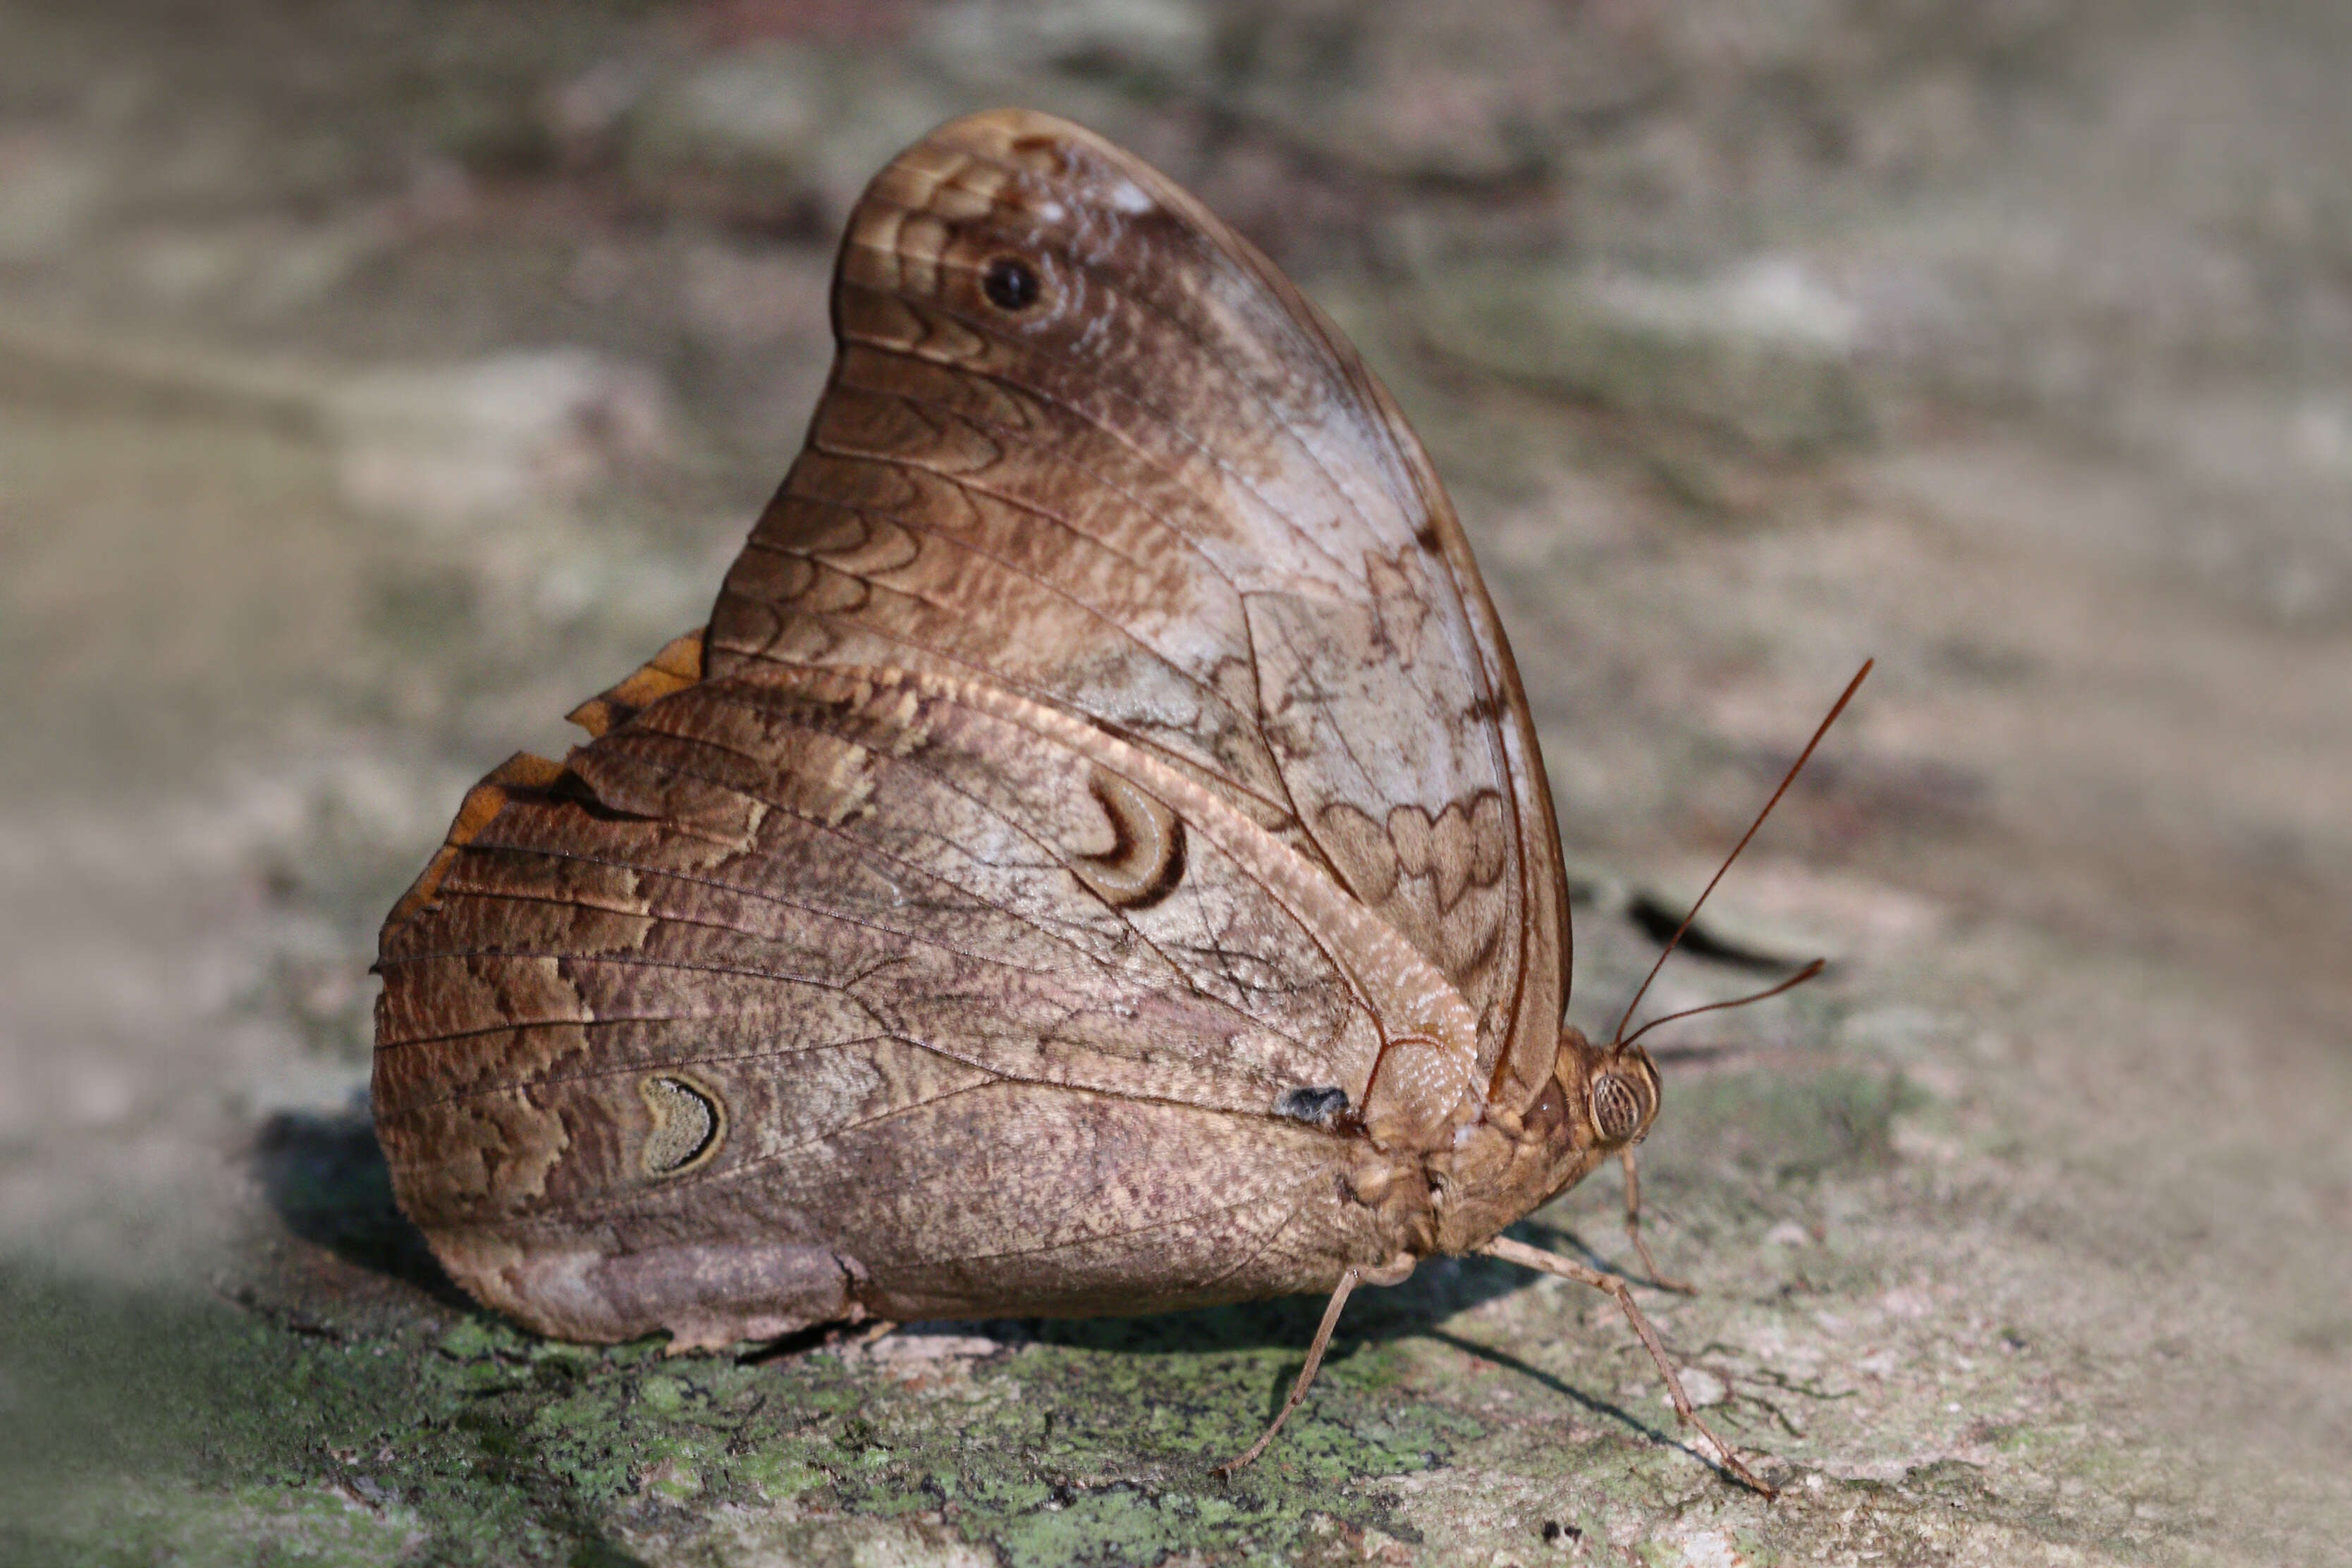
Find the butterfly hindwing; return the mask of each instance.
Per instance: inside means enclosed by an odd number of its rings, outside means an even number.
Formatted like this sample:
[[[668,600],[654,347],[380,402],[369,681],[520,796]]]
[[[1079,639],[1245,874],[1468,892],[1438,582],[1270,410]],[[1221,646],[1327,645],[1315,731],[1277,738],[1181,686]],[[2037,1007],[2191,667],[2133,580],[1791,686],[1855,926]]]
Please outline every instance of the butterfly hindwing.
[[[576,752],[561,771],[514,784],[442,867],[421,906],[384,933],[376,1113],[404,1205],[431,1233],[505,1256],[647,1254],[675,1244],[829,1247],[865,1273],[862,1301],[959,1300],[969,1310],[1067,1310],[1074,1302],[1248,1294],[1286,1251],[1260,1228],[1345,1158],[1332,1137],[1283,1112],[1294,1090],[1325,1085],[1360,1104],[1381,1037],[1366,1001],[1244,859],[1265,838],[1245,818],[1199,801],[1188,824],[1147,792],[1184,789],[1137,759],[1138,779],[1056,742],[1057,715],[899,673],[812,672],[756,681],[705,679],[671,693]],[[959,1268],[998,1255],[1027,1258],[981,1295],[955,1296]],[[1168,1273],[1144,1236],[1191,1235],[1201,1260]]]

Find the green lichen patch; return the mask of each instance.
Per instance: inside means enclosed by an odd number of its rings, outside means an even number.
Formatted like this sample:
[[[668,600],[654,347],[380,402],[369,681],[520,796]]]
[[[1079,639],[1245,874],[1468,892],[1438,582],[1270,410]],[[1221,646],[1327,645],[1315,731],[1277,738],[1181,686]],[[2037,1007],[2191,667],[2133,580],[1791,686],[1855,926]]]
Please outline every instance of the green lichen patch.
[[[996,1551],[1009,1563],[1151,1562],[1167,1553],[1293,1550],[1337,1525],[1411,1532],[1370,1479],[1424,1471],[1478,1430],[1472,1421],[1397,1393],[1405,1356],[1391,1343],[1343,1341],[1312,1398],[1263,1461],[1228,1481],[1210,1468],[1247,1446],[1276,1406],[1297,1366],[1313,1310],[1277,1303],[1147,1320],[1030,1325],[1037,1338],[1005,1352],[905,1379],[878,1379],[861,1359],[821,1352],[748,1368],[707,1362],[672,1363],[657,1396],[678,1424],[731,1397],[747,1414],[724,1445],[685,1447],[705,1495],[837,1522],[836,1536],[855,1537],[866,1522],[921,1516],[955,1538]],[[678,1551],[696,1534],[691,1520],[645,1520],[646,1530]]]
[[[159,1291],[127,1292],[14,1267],[0,1275],[0,1311],[12,1326],[0,1374],[25,1417],[11,1424],[1,1474],[14,1562],[111,1563],[140,1540],[202,1560],[239,1561],[240,1542],[266,1537],[285,1562],[608,1563],[694,1549],[717,1518],[749,1512],[835,1522],[845,1540],[868,1524],[907,1519],[1022,1563],[1150,1560],[1165,1552],[1293,1549],[1341,1530],[1412,1537],[1380,1480],[1429,1470],[1481,1431],[1474,1420],[1415,1395],[1414,1352],[1386,1331],[1338,1342],[1314,1394],[1264,1460],[1229,1481],[1209,1468],[1255,1437],[1295,1375],[1315,1315],[1312,1303],[1278,1303],[1133,1321],[1030,1326],[1038,1336],[999,1352],[880,1374],[875,1358],[821,1350],[771,1360],[663,1356],[653,1343],[595,1349],[541,1342],[485,1315],[362,1332]]]
[[[0,1446],[0,1492],[22,1548],[11,1561],[104,1563],[124,1560],[117,1517],[137,1518],[158,1542],[218,1543],[232,1555],[241,1531],[262,1531],[284,1561],[331,1561],[359,1535],[395,1534],[425,1559],[454,1563],[561,1562],[605,1538],[601,1518],[635,1483],[636,1459],[607,1419],[543,1436],[535,1419],[591,1387],[602,1389],[600,1415],[626,1402],[635,1370],[625,1354],[582,1366],[569,1357],[532,1358],[521,1336],[497,1325],[464,1325],[436,1339],[421,1326],[383,1335],[352,1335],[308,1319],[275,1320],[222,1301],[112,1289],[9,1265],[0,1268],[0,1317],[9,1323],[0,1370],[17,1410]]]

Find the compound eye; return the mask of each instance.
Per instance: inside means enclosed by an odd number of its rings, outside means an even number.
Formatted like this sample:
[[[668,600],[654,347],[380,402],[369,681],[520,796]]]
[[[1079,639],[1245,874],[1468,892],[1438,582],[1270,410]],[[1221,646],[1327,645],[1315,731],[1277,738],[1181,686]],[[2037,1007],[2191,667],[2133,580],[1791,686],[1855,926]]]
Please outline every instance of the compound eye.
[[[1592,1114],[1596,1131],[1607,1142],[1619,1143],[1631,1140],[1639,1129],[1642,1118],[1641,1098],[1633,1085],[1625,1077],[1613,1073],[1601,1073],[1593,1081],[1591,1091]]]

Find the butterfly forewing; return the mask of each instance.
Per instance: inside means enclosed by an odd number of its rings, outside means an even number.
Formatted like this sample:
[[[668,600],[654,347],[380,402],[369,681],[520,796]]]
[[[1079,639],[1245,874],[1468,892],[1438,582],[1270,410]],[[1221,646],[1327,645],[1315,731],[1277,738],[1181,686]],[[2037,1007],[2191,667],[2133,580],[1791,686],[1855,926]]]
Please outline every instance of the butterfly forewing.
[[[842,354],[799,461],[723,591],[711,627],[714,672],[782,663],[896,664],[987,677],[1131,738],[1204,778],[1315,859],[1444,971],[1480,1016],[1480,1064],[1491,1065],[1514,1037],[1530,1084],[1549,1069],[1568,936],[1550,813],[1517,676],[1456,523],[1415,440],[1357,355],[1267,261],[1180,190],[1129,155],[1058,120],[1004,110],[945,126],[880,174],[852,217],[835,289]],[[1034,288],[992,294],[990,278],[1019,267]]]

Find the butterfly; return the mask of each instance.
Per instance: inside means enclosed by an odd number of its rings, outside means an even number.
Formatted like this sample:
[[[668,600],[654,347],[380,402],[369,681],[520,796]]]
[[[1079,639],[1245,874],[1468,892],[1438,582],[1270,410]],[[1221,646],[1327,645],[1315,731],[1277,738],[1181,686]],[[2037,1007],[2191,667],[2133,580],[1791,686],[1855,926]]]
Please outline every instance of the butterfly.
[[[1535,730],[1504,631],[1446,494],[1393,400],[1326,316],[1255,249],[1163,175],[1076,125],[1003,110],[946,124],[885,167],[850,216],[831,298],[839,352],[802,451],[726,577],[708,622],[572,715],[591,738],[561,761],[519,754],[486,777],[382,931],[373,1105],[398,1198],[454,1278],[480,1300],[546,1335],[606,1342],[667,1332],[674,1351],[771,1339],[825,1322],[1152,1312],[1310,1290],[1330,1295],[1307,1367],[1254,1458],[1302,1399],[1351,1289],[1401,1280],[1424,1258],[1482,1252],[1596,1286],[1618,1299],[1657,1361],[1685,1421],[1698,1420],[1624,1280],[1499,1234],[1644,1136],[1659,1109],[1659,1074],[1643,1048],[1563,1027],[1570,941],[1562,859]],[[1763,1489],[1730,1448],[1706,1433],[1728,1473]]]

